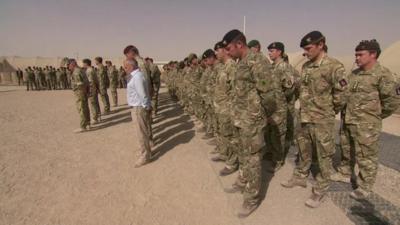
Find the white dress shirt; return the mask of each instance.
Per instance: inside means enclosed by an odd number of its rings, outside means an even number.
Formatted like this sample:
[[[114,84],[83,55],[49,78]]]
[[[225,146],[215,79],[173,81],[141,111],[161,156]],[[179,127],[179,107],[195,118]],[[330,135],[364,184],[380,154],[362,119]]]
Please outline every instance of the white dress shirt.
[[[130,77],[128,77],[127,92],[127,101],[129,106],[133,106],[135,107],[139,106],[144,108],[147,109],[151,109],[151,100],[149,92],[149,86],[143,73],[138,69],[135,70],[130,73]]]

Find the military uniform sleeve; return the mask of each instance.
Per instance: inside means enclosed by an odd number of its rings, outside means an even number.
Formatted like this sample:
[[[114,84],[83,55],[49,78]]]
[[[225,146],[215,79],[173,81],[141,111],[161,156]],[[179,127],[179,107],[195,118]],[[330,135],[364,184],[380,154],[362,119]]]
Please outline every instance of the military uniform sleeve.
[[[271,64],[269,64],[265,61],[258,61],[251,66],[252,70],[256,84],[256,89],[259,91],[257,92],[266,93],[274,89],[272,86],[274,85],[269,82],[268,81],[268,77],[272,77],[272,71]]]
[[[300,78],[300,74],[296,69],[292,67],[292,69],[294,80],[294,90],[295,100],[299,99],[300,95],[300,84],[301,86]]]
[[[294,76],[293,71],[288,67],[290,66],[285,66],[279,70],[281,77],[281,84],[286,98],[291,98],[289,97],[293,96],[295,89],[294,80]]]
[[[348,76],[346,75],[344,66],[342,64],[338,64],[334,69],[333,74],[333,100],[334,110],[336,114],[340,112],[344,107],[346,104],[346,96],[348,89]]]
[[[390,73],[387,73],[382,76],[379,82],[379,95],[381,102],[382,111],[381,118],[383,119],[388,117],[394,113],[398,108],[400,103],[400,88],[399,79],[396,79],[395,75]]]

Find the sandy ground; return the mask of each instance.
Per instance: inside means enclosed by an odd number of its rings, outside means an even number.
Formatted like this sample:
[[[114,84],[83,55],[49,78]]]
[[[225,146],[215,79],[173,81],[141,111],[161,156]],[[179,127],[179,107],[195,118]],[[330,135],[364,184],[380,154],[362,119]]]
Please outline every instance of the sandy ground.
[[[0,224],[9,225],[19,224],[40,225],[116,224],[123,225],[177,225],[206,224],[215,225],[302,224],[319,225],[352,224],[343,211],[337,207],[329,200],[319,208],[312,210],[303,205],[311,192],[310,188],[283,189],[278,183],[289,178],[293,168],[290,162],[274,176],[265,174],[264,192],[266,196],[258,210],[248,218],[240,220],[235,216],[242,202],[241,194],[225,194],[223,188],[231,185],[236,175],[221,178],[217,174],[224,164],[210,162],[208,153],[213,147],[207,144],[195,130],[194,123],[168,99],[163,88],[160,103],[161,114],[154,119],[154,129],[156,144],[154,151],[159,153],[157,160],[141,168],[134,169],[136,141],[133,136],[129,109],[126,105],[125,90],[118,90],[121,106],[113,109],[114,113],[103,117],[104,122],[89,132],[78,134],[71,132],[78,127],[78,116],[74,103],[72,91],[57,91],[25,92],[22,88],[0,87]]]

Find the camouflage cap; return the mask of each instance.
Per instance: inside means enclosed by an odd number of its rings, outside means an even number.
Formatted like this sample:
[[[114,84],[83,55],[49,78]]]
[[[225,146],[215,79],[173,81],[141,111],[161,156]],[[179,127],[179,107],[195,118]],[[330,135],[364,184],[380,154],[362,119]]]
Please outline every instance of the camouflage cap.
[[[241,35],[242,35],[244,34],[240,31],[236,29],[235,29],[233,30],[232,30],[225,34],[225,36],[223,38],[222,42],[224,46],[228,45],[229,44],[236,38]]]
[[[205,59],[211,57],[216,57],[215,52],[211,49],[207,49],[202,55],[202,59]]]
[[[272,43],[266,48],[271,49],[275,49],[279,50],[283,52],[285,51],[285,47],[283,43],[281,42],[274,42]]]
[[[325,38],[321,32],[319,31],[313,31],[307,34],[301,39],[300,46],[302,48],[310,44],[314,44],[319,42],[323,40],[325,40]]]
[[[261,46],[260,42],[257,40],[250,40],[252,41],[248,42],[248,44],[247,44],[249,48],[259,46]]]

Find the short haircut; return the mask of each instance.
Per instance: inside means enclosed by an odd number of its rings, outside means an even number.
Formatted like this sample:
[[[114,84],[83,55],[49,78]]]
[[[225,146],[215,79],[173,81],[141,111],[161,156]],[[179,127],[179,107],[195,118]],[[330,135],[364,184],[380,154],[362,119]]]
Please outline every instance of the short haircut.
[[[139,51],[136,47],[132,45],[128,45],[127,48],[126,46],[123,52],[125,56],[128,52],[132,51],[136,54],[139,55]]]
[[[105,64],[112,65],[112,62],[108,60],[104,62],[107,63]]]
[[[91,66],[91,60],[86,58],[87,59],[83,59],[82,63],[83,61],[83,63],[89,65],[87,66]]]
[[[96,61],[100,63],[104,62],[103,61],[102,57],[96,57],[95,60]]]
[[[126,62],[125,63],[132,65],[136,68],[137,66],[138,68],[138,62],[134,59],[128,59],[124,61]]]

